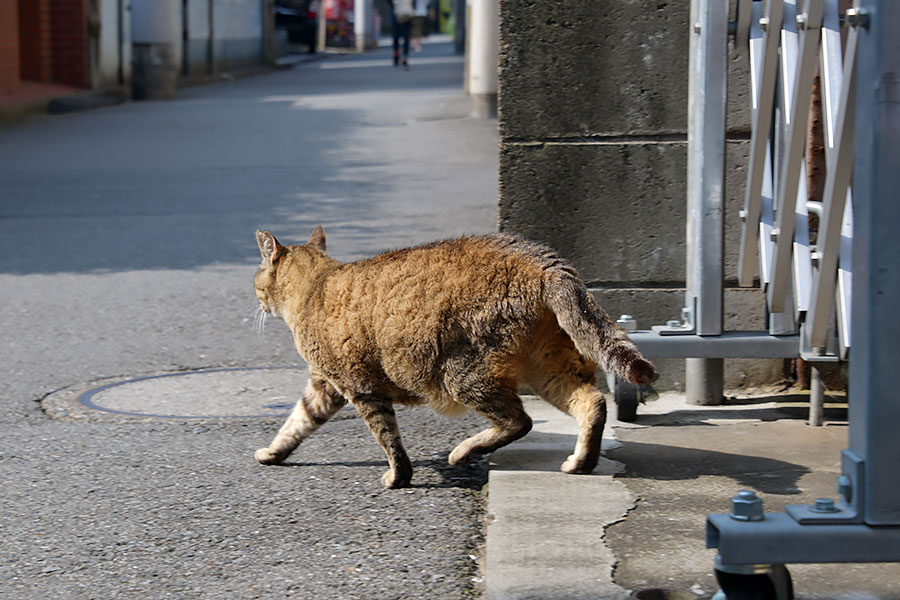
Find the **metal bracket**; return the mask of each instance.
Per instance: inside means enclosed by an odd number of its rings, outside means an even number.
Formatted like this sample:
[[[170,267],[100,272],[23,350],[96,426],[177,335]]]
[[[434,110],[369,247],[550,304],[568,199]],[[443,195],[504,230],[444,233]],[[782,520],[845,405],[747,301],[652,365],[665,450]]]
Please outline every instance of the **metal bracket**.
[[[692,335],[696,333],[695,318],[697,301],[696,297],[691,296],[688,300],[689,305],[682,308],[680,321],[676,320],[669,321],[665,326],[659,325],[651,327],[651,331],[663,336],[682,335]]]
[[[834,509],[826,512],[816,508],[816,505],[785,505],[785,512],[801,525],[863,523],[864,519],[863,514],[864,489],[863,485],[864,471],[864,461],[849,450],[844,450],[842,454],[842,481],[839,488],[843,497],[834,505]]]
[[[863,8],[848,8],[841,17],[841,22],[851,27],[868,29],[870,25],[870,16],[867,10]]]
[[[730,565],[765,564],[783,564],[849,562],[895,562],[900,560],[900,526],[887,526],[873,527],[863,524],[852,523],[834,524],[800,524],[784,513],[765,513],[763,521],[740,521],[732,519],[729,514],[712,514],[707,517],[706,544],[708,548],[718,548],[722,563]]]

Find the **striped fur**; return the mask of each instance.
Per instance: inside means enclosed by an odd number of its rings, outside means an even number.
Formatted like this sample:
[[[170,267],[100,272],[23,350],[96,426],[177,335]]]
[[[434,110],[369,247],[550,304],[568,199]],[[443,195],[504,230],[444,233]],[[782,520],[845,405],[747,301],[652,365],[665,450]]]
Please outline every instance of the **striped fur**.
[[[519,383],[526,383],[549,402],[577,418],[580,432],[574,453],[561,465],[564,472],[589,473],[598,461],[606,411],[604,399],[594,383],[597,365],[635,383],[650,383],[654,370],[620,329],[597,304],[574,269],[549,248],[511,235],[469,236],[386,253],[356,263],[342,264],[325,255],[325,232],[317,227],[306,245],[284,247],[268,232],[256,233],[263,261],[254,281],[261,309],[284,319],[292,331],[298,351],[311,365],[310,385],[271,445],[256,452],[258,462],[271,465],[283,461],[302,440],[329,419],[347,400],[353,403],[387,456],[390,468],[382,480],[387,487],[405,487],[412,476],[412,466],[403,448],[392,404],[427,404],[445,415],[473,409],[490,421],[490,428],[460,443],[449,455],[451,465],[494,450],[525,435],[532,426],[517,394]]]

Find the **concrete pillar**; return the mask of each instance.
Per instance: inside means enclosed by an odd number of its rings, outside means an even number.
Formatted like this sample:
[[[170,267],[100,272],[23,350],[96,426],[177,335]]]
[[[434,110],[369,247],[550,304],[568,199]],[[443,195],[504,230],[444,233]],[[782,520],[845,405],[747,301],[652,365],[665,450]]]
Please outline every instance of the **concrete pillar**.
[[[494,118],[497,114],[499,14],[499,0],[469,0],[471,19],[471,29],[467,32],[470,54],[468,65],[468,90],[473,102],[473,116],[480,118]]]
[[[372,23],[372,15],[373,13],[372,0],[354,0],[354,31],[355,43],[357,52],[363,52],[371,46],[373,40]]]
[[[131,27],[133,46],[133,95],[135,99],[168,99],[174,97],[176,89],[182,53],[182,17],[180,0],[133,0],[131,7]]]

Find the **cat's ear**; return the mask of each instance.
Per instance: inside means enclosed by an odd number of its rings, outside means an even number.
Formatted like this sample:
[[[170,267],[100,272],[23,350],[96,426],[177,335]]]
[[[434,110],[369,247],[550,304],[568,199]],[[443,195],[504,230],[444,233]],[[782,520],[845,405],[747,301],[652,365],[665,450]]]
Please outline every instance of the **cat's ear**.
[[[281,256],[284,253],[285,249],[270,232],[257,230],[256,235],[263,263],[270,265],[274,264]]]
[[[322,226],[318,224],[311,234],[309,239],[306,245],[312,246],[324,252],[326,251],[326,239],[325,232]]]

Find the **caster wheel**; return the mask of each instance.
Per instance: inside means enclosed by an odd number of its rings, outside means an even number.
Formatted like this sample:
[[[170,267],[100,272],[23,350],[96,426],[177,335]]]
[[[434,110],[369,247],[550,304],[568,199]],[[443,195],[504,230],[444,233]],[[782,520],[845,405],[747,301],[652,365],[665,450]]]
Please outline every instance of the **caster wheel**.
[[[789,573],[785,565],[770,565],[766,572],[747,574],[730,573],[716,569],[715,575],[721,589],[715,598],[723,598],[727,600],[794,600],[792,581]]]
[[[636,419],[638,406],[641,400],[642,392],[640,386],[635,385],[616,377],[613,389],[613,397],[617,407],[617,416],[620,421],[632,422]]]

